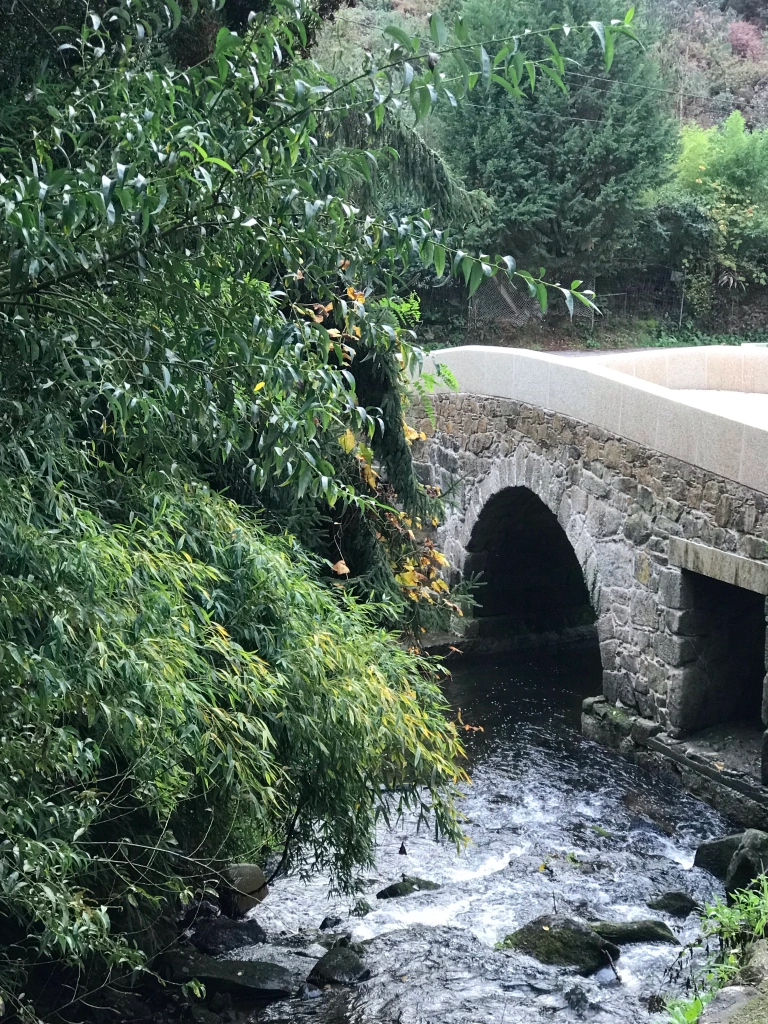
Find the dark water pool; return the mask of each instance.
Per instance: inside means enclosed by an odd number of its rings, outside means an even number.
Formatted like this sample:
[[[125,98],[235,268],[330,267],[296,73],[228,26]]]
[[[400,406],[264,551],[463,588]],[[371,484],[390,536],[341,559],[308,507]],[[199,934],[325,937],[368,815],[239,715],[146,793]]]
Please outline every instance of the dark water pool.
[[[290,878],[278,882],[257,916],[283,948],[294,969],[308,971],[323,950],[312,942],[312,932],[328,914],[339,914],[351,939],[366,943],[365,959],[373,977],[358,988],[275,1004],[251,1017],[254,1022],[340,1024],[525,1024],[585,1021],[619,1024],[664,1019],[648,1010],[649,997],[676,989],[667,974],[679,951],[670,945],[626,945],[617,964],[618,979],[608,967],[587,980],[563,968],[547,967],[518,953],[494,951],[494,944],[509,932],[541,914],[555,910],[589,919],[627,920],[653,916],[666,920],[684,943],[697,936],[697,916],[681,921],[649,910],[645,903],[667,890],[684,890],[701,901],[721,891],[715,879],[691,865],[698,842],[727,831],[727,824],[714,810],[681,792],[674,784],[649,774],[579,736],[579,714],[582,698],[600,690],[600,670],[593,653],[564,647],[555,653],[467,658],[455,665],[445,693],[464,721],[484,730],[467,734],[472,782],[462,803],[471,844],[461,855],[405,822],[391,831],[380,829],[376,869],[367,880],[366,898],[375,908],[364,918],[348,917],[351,901],[328,900],[324,878],[306,885]],[[375,892],[407,873],[440,883],[440,890],[377,903]],[[283,956],[278,945],[249,950],[254,959]]]

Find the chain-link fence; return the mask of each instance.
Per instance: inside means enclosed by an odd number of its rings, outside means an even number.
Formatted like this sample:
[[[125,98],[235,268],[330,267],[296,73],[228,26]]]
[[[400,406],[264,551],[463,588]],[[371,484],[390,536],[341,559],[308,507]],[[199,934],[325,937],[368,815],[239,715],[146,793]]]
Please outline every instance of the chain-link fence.
[[[581,288],[591,288],[596,294],[597,311],[576,302],[573,315],[573,321],[585,326],[593,326],[597,320],[603,323],[624,318],[652,318],[680,326],[685,312],[685,287],[683,275],[667,266],[652,266],[641,268],[617,265],[608,272],[596,275]],[[483,283],[467,305],[467,328],[496,323],[517,327],[551,321],[570,316],[563,300],[559,303],[555,297],[544,314],[536,298],[532,297],[523,282],[518,284],[497,276]],[[561,269],[556,278],[568,285],[578,276],[576,271],[564,273]]]

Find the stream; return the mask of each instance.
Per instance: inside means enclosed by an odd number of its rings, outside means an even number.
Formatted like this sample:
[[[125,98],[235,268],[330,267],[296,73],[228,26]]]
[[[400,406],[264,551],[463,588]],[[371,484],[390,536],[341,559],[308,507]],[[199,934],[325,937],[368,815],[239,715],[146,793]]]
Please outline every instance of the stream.
[[[564,648],[516,655],[466,656],[455,661],[445,693],[464,721],[483,730],[465,733],[472,781],[462,805],[470,846],[461,853],[406,821],[377,833],[377,867],[366,880],[365,898],[373,908],[365,917],[348,916],[353,900],[329,899],[324,878],[305,884],[290,878],[278,881],[255,916],[267,930],[272,946],[251,947],[237,956],[276,960],[308,971],[322,952],[315,930],[329,914],[343,919],[335,929],[366,945],[364,959],[372,977],[355,988],[330,990],[273,1004],[248,1017],[255,1024],[389,1024],[537,1024],[544,1021],[634,1022],[666,1020],[651,997],[682,991],[668,975],[680,948],[663,944],[624,945],[614,973],[609,966],[587,979],[563,967],[545,966],[518,952],[494,950],[494,942],[537,916],[555,911],[582,918],[621,921],[653,917],[666,921],[684,944],[698,936],[696,913],[683,920],[647,909],[646,902],[668,891],[683,890],[701,902],[723,891],[715,878],[691,865],[699,841],[727,833],[729,824],[711,808],[682,792],[673,782],[647,773],[615,754],[583,739],[578,731],[582,698],[600,693],[600,667],[594,651]],[[378,901],[375,893],[406,873],[440,883],[441,889]]]

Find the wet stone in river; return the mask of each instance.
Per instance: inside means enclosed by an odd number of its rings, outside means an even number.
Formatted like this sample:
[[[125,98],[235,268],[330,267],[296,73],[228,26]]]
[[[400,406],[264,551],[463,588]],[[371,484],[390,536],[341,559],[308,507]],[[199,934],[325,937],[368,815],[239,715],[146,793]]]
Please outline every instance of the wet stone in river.
[[[712,874],[692,868],[695,849],[702,841],[728,833],[727,823],[714,811],[667,782],[584,740],[578,731],[582,699],[600,691],[600,665],[572,648],[559,654],[540,653],[515,659],[463,659],[446,684],[446,697],[468,720],[485,726],[485,733],[468,736],[471,784],[460,807],[471,843],[459,854],[451,844],[438,842],[409,815],[390,831],[382,822],[377,833],[376,866],[354,897],[328,896],[328,879],[279,878],[258,916],[270,934],[297,933],[327,916],[341,917],[351,942],[364,942],[364,963],[374,975],[361,986],[325,982],[311,989],[317,997],[291,1000],[257,1012],[248,1024],[550,1024],[660,1024],[667,1019],[660,998],[684,993],[667,974],[680,949],[667,941],[624,944],[614,972],[606,957],[592,976],[580,976],[572,965],[545,964],[516,950],[496,950],[495,944],[532,920],[553,913],[586,921],[628,921],[654,916],[648,905],[667,893],[684,893],[698,905],[725,892]],[[417,889],[404,898],[374,899],[377,890],[403,876],[433,880],[439,889]],[[673,928],[685,945],[698,937],[700,921],[694,913],[676,919]],[[349,914],[357,898],[374,905],[365,918]],[[297,988],[321,953],[305,960]],[[629,792],[643,795],[632,808],[622,798]],[[264,959],[266,947],[254,946],[253,958]],[[321,933],[324,941],[334,941],[333,931]],[[403,840],[408,854],[398,853]]]
[[[620,957],[620,948],[583,921],[561,915],[543,915],[514,932],[506,936],[502,944],[505,949],[513,949],[531,956],[543,963],[570,966],[585,974],[594,973]]]

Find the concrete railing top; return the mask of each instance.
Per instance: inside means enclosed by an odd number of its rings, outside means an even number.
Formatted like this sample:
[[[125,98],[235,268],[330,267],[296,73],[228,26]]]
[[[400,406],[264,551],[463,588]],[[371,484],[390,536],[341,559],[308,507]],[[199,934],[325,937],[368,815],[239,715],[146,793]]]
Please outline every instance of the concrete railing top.
[[[430,361],[447,365],[456,377],[461,392],[516,400],[589,423],[677,459],[698,466],[768,494],[768,347],[744,345],[658,350],[628,353],[595,353],[583,357],[487,346],[467,346],[431,352]]]

